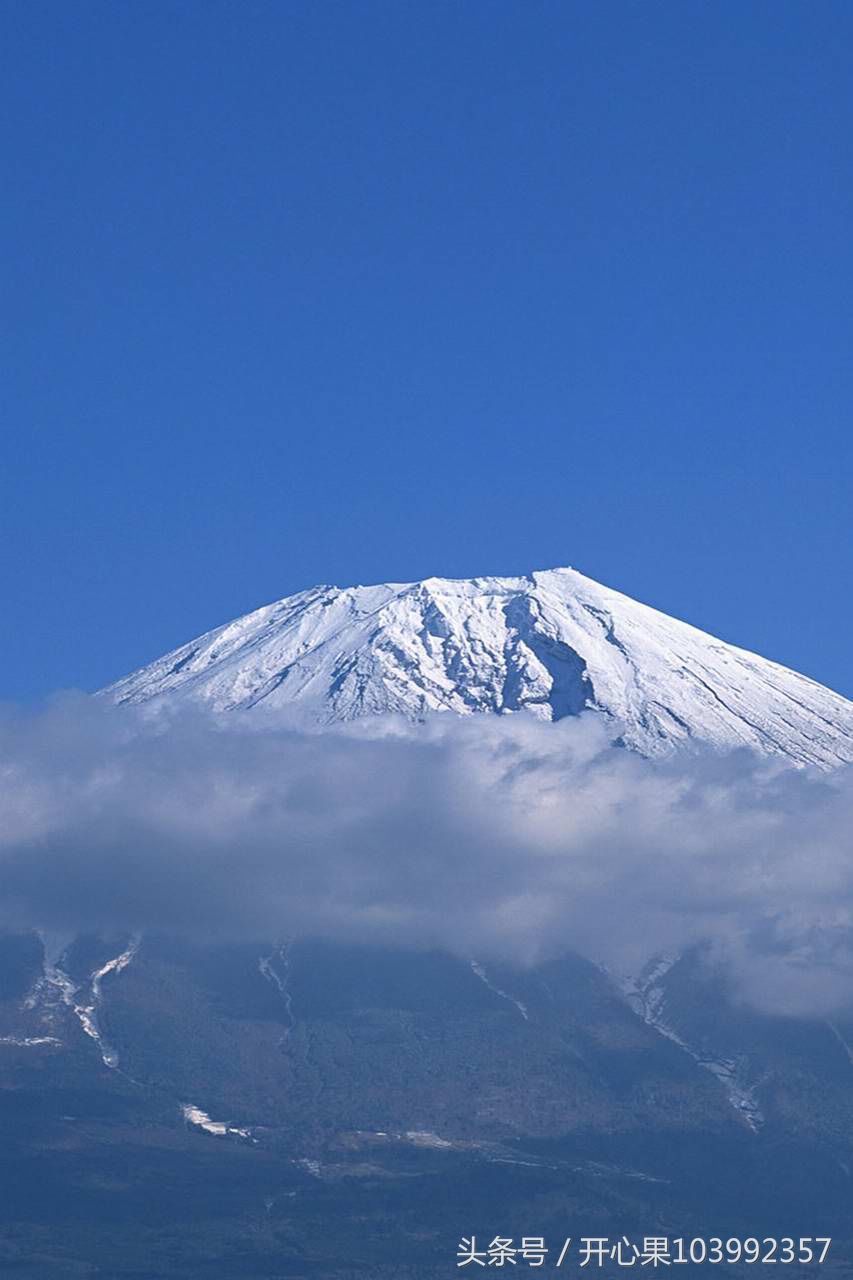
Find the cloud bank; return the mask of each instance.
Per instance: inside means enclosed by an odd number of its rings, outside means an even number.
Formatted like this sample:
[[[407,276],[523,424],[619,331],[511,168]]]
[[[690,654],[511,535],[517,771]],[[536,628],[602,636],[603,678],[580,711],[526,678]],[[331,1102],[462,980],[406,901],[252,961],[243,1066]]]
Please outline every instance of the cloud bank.
[[[745,753],[696,755],[652,763],[613,746],[594,715],[546,725],[525,716],[457,718],[445,714],[416,727],[385,718],[320,733],[295,732],[259,715],[158,714],[110,708],[82,695],[67,695],[34,714],[7,708],[0,716],[0,873],[4,927],[61,930],[167,930],[223,938],[311,935],[445,949],[529,964],[570,948],[620,971],[634,971],[658,951],[712,939],[734,968],[742,997],[764,1009],[825,1014],[853,1004],[853,769],[815,776]]]

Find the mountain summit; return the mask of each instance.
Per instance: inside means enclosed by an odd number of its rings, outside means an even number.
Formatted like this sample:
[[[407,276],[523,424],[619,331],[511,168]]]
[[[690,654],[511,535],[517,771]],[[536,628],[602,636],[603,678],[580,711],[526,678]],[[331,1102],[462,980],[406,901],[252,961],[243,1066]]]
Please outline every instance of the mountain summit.
[[[345,588],[319,586],[263,607],[198,638],[102,691],[115,704],[186,699],[220,710],[253,708],[288,709],[302,724],[321,725],[392,711],[415,720],[430,712],[509,714],[522,710],[549,721],[591,710],[612,721],[615,737],[647,756],[661,755],[690,741],[722,749],[745,747],[826,768],[853,761],[853,703],[804,676],[718,639],[601,585],[568,567],[513,578],[429,579],[415,583]]]

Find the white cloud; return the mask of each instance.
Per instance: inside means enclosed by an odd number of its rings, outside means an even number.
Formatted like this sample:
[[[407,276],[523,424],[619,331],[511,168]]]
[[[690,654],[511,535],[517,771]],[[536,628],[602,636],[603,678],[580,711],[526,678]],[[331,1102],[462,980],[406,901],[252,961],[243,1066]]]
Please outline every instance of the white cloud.
[[[460,718],[439,715],[420,727],[384,719],[321,733],[296,733],[263,716],[208,718],[195,712],[166,717],[109,708],[71,694],[38,713],[7,711],[0,719],[0,863],[7,925],[73,929],[153,929],[265,938],[305,933],[452,949],[462,954],[497,955],[525,964],[569,948],[616,968],[636,969],[650,954],[710,937],[730,959],[743,997],[762,1008],[823,1013],[851,1003],[853,879],[853,770],[815,776],[740,752],[728,756],[696,755],[654,764],[610,745],[594,715],[546,725],[525,716]]]

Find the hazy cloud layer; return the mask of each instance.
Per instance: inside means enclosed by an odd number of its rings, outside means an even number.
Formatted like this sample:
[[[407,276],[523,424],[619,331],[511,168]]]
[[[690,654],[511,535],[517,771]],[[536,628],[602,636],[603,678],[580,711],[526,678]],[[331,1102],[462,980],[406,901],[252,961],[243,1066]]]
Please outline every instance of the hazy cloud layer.
[[[462,955],[496,955],[527,963],[570,947],[618,969],[635,970],[650,954],[710,937],[735,967],[744,997],[763,1008],[824,1013],[850,1004],[853,973],[853,770],[814,776],[739,752],[652,764],[610,745],[594,716],[544,725],[525,716],[460,719],[443,715],[416,729],[385,718],[313,735],[289,731],[257,714],[212,720],[189,712],[167,718],[110,709],[74,694],[35,714],[7,710],[0,718],[0,870],[6,926],[63,929],[163,929],[270,939],[305,933],[453,949]]]

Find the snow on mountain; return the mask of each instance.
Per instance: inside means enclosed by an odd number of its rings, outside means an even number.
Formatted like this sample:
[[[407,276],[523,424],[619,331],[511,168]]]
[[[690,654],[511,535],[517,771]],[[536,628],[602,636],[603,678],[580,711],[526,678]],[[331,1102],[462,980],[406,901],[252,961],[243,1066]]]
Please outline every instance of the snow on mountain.
[[[301,724],[321,725],[392,711],[416,720],[433,711],[506,714],[522,710],[549,721],[590,709],[608,718],[621,742],[651,757],[692,741],[724,749],[744,746],[826,768],[853,760],[853,703],[804,676],[718,639],[601,585],[570,568],[561,568],[516,578],[428,579],[417,583],[345,588],[322,586],[277,601],[210,632],[112,685],[101,695],[117,703],[189,700],[220,710],[258,707],[289,710]]]

